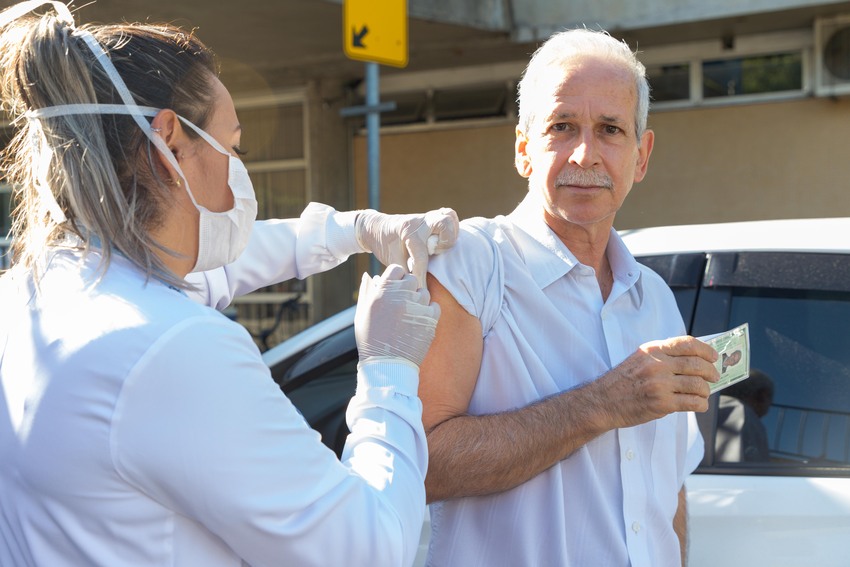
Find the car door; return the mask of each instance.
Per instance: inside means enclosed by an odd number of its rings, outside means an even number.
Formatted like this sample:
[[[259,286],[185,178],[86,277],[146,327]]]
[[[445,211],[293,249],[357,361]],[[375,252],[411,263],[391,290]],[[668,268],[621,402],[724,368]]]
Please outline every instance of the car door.
[[[273,378],[311,427],[320,433],[322,442],[340,457],[349,431],[345,421],[346,409],[355,392],[358,355],[355,340],[353,324],[355,308],[351,307],[315,325],[298,335],[263,353],[264,360],[269,367]]]
[[[672,287],[691,334],[699,336],[718,332],[748,322],[750,329],[752,377],[736,392],[731,389],[712,396],[709,412],[698,417],[706,446],[704,460],[688,482],[691,544],[689,566],[738,565],[847,565],[846,541],[850,534],[850,334],[846,328],[850,318],[850,256],[842,254],[759,252],[667,255],[640,259],[662,274]]]

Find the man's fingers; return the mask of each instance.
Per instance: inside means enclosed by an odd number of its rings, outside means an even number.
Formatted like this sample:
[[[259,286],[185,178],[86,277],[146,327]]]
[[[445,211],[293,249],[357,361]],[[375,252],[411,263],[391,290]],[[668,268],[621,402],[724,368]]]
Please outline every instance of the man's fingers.
[[[714,364],[698,356],[671,356],[667,361],[673,373],[677,375],[692,376],[711,382],[715,382],[719,380],[719,374]]]
[[[688,411],[699,412],[701,413],[707,411],[709,405],[708,398],[696,395],[686,394],[680,394],[678,397],[678,405],[681,409],[678,411]]]
[[[649,344],[660,350],[664,354],[668,356],[697,356],[713,364],[717,360],[718,356],[717,352],[709,345],[691,336],[682,336],[655,342]]]
[[[710,389],[709,384],[704,378],[691,375],[675,375],[674,390],[676,394],[693,395],[706,398],[710,395]]]

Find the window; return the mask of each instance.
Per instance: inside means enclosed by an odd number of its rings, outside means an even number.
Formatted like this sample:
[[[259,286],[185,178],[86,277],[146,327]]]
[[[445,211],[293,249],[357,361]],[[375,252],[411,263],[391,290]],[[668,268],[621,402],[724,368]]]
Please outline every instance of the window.
[[[0,271],[9,268],[9,259],[7,255],[7,251],[10,246],[11,214],[13,206],[12,201],[12,188],[6,181],[1,172],[0,175]],[[4,149],[10,142],[14,133],[13,128],[0,120],[0,150]]]
[[[846,323],[850,318],[850,293],[832,292],[753,289],[737,289],[731,296],[730,327],[749,321],[751,337],[751,367],[764,373],[760,388],[773,388],[772,403],[763,409],[756,409],[763,427],[769,451],[766,459],[774,464],[850,467],[850,335],[846,330]],[[722,450],[717,452],[717,461],[725,460]],[[758,459],[728,458],[733,461]]]
[[[662,102],[684,100],[690,100],[690,64],[682,64],[662,65],[647,68],[647,74],[651,89],[651,98],[653,102]]]
[[[398,92],[381,96],[384,102],[394,102],[396,106],[395,110],[381,113],[381,125],[386,126],[397,126],[401,125],[447,123],[460,120],[515,117],[518,112],[516,100],[515,83],[507,81],[502,82],[456,86],[426,90]],[[359,126],[365,127],[365,118],[359,117]],[[365,104],[362,99],[356,104]]]
[[[11,196],[11,186],[0,181],[0,271],[7,269],[9,266],[9,260],[7,252],[11,244],[9,236],[11,227],[11,211],[12,207]]]
[[[794,52],[732,59],[705,61],[702,65],[703,98],[728,97],[789,91],[798,91],[802,89],[802,52]]]
[[[306,141],[303,97],[297,94],[270,100],[236,100],[236,107],[243,130],[241,148],[249,153],[242,157],[253,183],[257,198],[259,219],[299,217],[307,203],[308,166],[306,158]],[[309,323],[311,300],[307,280],[292,280],[263,288],[251,294],[237,298],[226,313],[247,328],[260,348],[264,350],[305,328]]]
[[[448,120],[472,118],[501,117],[507,115],[509,103],[513,98],[507,90],[505,83],[493,85],[487,85],[462,89],[447,89],[433,92],[434,120]]]
[[[638,56],[646,67],[651,90],[651,98],[654,110],[675,109],[698,105],[722,105],[748,103],[804,97],[809,93],[814,82],[814,70],[809,61],[811,57],[812,31],[807,28],[781,32],[753,35],[744,35],[728,40],[715,39],[652,47]]]

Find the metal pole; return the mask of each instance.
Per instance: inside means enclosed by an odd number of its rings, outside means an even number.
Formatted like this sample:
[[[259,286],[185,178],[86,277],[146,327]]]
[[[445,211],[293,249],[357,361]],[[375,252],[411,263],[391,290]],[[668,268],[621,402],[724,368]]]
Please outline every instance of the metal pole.
[[[367,133],[368,177],[368,207],[375,210],[380,210],[380,113],[378,109],[379,101],[379,64],[368,61],[365,65],[366,85],[366,106],[370,109],[366,116]],[[380,273],[380,264],[373,254],[370,260],[370,270],[373,275]]]

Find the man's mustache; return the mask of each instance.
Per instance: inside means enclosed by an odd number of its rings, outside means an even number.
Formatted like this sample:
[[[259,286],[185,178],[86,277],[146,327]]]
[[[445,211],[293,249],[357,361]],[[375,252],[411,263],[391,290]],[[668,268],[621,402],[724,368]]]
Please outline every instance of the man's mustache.
[[[567,186],[582,186],[586,187],[595,186],[609,189],[613,189],[613,182],[609,176],[603,173],[591,170],[579,170],[575,171],[571,170],[560,173],[556,180],[556,187]]]

